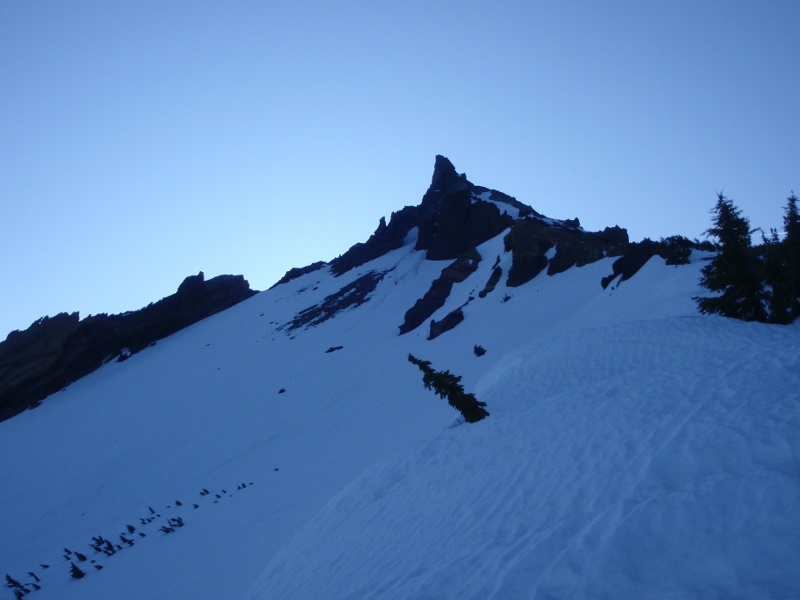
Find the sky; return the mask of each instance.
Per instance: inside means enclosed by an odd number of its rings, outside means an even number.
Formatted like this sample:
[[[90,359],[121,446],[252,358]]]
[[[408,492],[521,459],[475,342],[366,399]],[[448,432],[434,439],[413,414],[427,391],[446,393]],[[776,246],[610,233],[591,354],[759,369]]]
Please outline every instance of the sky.
[[[793,0],[753,1],[476,1],[206,2],[8,0],[0,6],[0,337],[45,315],[77,311],[82,315],[131,311],[174,292],[187,274],[243,274],[255,289],[267,289],[290,268],[333,258],[370,235],[384,215],[419,202],[430,182],[435,154],[444,154],[474,183],[503,191],[553,218],[579,218],[586,229],[626,226],[633,241],[679,234],[701,238],[719,190],[730,196],[755,228],[780,227],[786,196],[800,189],[800,39],[800,3]]]

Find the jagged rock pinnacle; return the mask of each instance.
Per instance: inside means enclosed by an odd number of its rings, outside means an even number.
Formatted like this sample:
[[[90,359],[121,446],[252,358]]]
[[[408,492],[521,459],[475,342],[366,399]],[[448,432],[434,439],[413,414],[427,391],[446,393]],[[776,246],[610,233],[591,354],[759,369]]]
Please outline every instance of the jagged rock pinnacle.
[[[440,154],[435,157],[435,165],[430,188],[431,190],[450,191],[456,187],[463,187],[466,183],[466,174],[459,175],[450,160]]]
[[[436,155],[434,170],[430,186],[423,198],[420,207],[424,213],[430,216],[440,211],[441,202],[446,195],[469,188],[472,184],[467,179],[466,174],[458,174],[453,164],[445,157],[441,155]]]

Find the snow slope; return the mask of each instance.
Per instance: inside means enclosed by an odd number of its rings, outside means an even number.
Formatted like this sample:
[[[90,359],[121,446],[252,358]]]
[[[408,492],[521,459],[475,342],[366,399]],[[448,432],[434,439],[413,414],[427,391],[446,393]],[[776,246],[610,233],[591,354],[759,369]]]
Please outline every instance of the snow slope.
[[[800,591],[800,538],[798,461],[800,365],[797,330],[693,317],[675,317],[574,332],[515,351],[482,380],[476,391],[492,410],[491,417],[475,425],[447,430],[400,456],[375,466],[340,493],[275,557],[250,598],[794,598]]]
[[[798,503],[798,328],[747,324],[697,316],[691,297],[697,294],[699,262],[676,268],[655,257],[631,280],[603,291],[598,281],[611,272],[611,258],[509,290],[503,286],[466,304],[464,323],[430,342],[426,324],[404,336],[397,335],[403,316],[447,264],[427,261],[409,244],[336,279],[323,269],[275,288],[178,333],[122,363],[110,363],[32,410],[1,424],[0,568],[22,583],[41,586],[31,598],[310,598],[785,597],[800,596],[800,584],[791,567],[800,562]],[[405,360],[409,352],[462,376],[465,387],[487,402],[491,417],[475,425],[450,426],[457,413],[422,387],[420,373]],[[367,302],[311,328],[287,329],[294,316],[370,272],[386,272]],[[503,252],[502,234],[478,248],[484,259],[432,318],[439,319],[481,291],[498,256],[506,272],[512,256]],[[120,548],[110,556],[91,550],[92,536],[101,536]],[[184,525],[169,533],[158,530],[179,516]],[[87,574],[80,581],[69,578],[72,562]],[[481,358],[472,353],[476,343],[488,350]]]

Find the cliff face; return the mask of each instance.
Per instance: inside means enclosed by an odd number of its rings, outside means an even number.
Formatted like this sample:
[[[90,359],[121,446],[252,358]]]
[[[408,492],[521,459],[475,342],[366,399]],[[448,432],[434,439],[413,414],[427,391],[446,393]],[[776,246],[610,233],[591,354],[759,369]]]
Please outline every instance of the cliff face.
[[[52,317],[45,317],[34,323],[26,331],[13,331],[0,346],[0,421],[9,418],[27,409],[37,406],[44,398],[97,369],[105,362],[112,359],[123,360],[166,336],[242,301],[255,294],[243,276],[224,275],[205,281],[203,272],[186,278],[176,293],[137,311],[116,315],[96,314],[80,321],[78,313],[62,313]]]
[[[458,174],[450,161],[442,156],[437,156],[431,183],[419,206],[407,206],[391,215],[389,223],[382,219],[377,229],[366,243],[356,244],[341,256],[331,261],[332,273],[339,275],[402,246],[406,237],[413,228],[418,228],[417,249],[426,251],[426,257],[431,260],[452,260],[500,233],[512,224],[512,217],[502,213],[497,204],[476,199],[481,195],[508,203],[508,209],[535,212],[530,208],[499,192],[476,186],[467,180],[464,174]]]
[[[563,220],[548,218],[532,208],[501,192],[473,184],[444,156],[437,156],[430,185],[418,206],[407,206],[393,213],[388,223],[382,217],[377,229],[365,243],[358,243],[328,264],[333,275],[338,276],[401,247],[415,239],[415,250],[424,251],[427,260],[456,261],[445,267],[426,293],[406,312],[403,324],[398,327],[401,335],[416,329],[446,303],[453,285],[469,277],[483,258],[477,250],[480,245],[505,232],[503,248],[513,256],[505,273],[498,256],[489,281],[483,282],[479,297],[483,298],[496,287],[504,276],[506,287],[517,287],[530,281],[543,271],[553,275],[609,257],[617,257],[611,273],[597,282],[604,288],[617,278],[623,281],[635,274],[653,255],[660,254],[670,264],[686,263],[693,243],[684,238],[676,237],[658,242],[631,243],[626,229],[616,226],[593,232],[584,230],[577,218]],[[457,325],[464,316],[458,309],[441,322],[433,322],[430,337],[435,337]],[[276,285],[322,267],[327,263],[315,263],[302,269],[292,269]]]
[[[416,250],[425,250],[428,260],[454,260],[508,229],[506,248],[514,253],[514,264],[508,276],[508,285],[515,286],[527,282],[546,266],[551,275],[575,266],[582,266],[606,256],[622,255],[629,244],[627,231],[618,227],[607,228],[601,232],[588,232],[582,229],[577,219],[559,220],[546,218],[532,208],[501,192],[475,185],[468,180],[465,174],[458,174],[452,163],[444,156],[437,156],[430,186],[418,206],[408,206],[392,214],[388,224],[382,218],[377,229],[366,243],[357,244],[330,263],[333,274],[339,275],[401,246],[412,228],[418,228]],[[544,253],[554,248],[554,257],[548,258]]]

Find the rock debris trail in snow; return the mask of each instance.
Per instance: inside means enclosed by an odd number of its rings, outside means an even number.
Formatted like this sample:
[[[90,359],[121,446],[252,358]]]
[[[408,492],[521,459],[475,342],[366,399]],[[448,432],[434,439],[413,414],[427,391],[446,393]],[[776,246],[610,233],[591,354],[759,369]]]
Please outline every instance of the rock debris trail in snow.
[[[39,563],[37,569],[41,572],[28,571],[21,578],[6,574],[6,587],[10,589],[17,599],[41,590],[52,581],[62,581],[69,578],[79,580],[94,572],[104,570],[109,564],[108,559],[130,548],[141,547],[148,535],[175,533],[192,521],[191,517],[185,519],[184,515],[203,506],[215,504],[226,498],[233,498],[235,493],[252,487],[254,483],[241,482],[229,491],[225,488],[213,492],[203,487],[192,501],[183,502],[176,500],[159,511],[148,505],[144,516],[138,516],[123,526],[117,528],[117,532],[107,537],[103,535],[94,535],[85,543],[64,546],[61,560],[50,556],[48,562]]]

